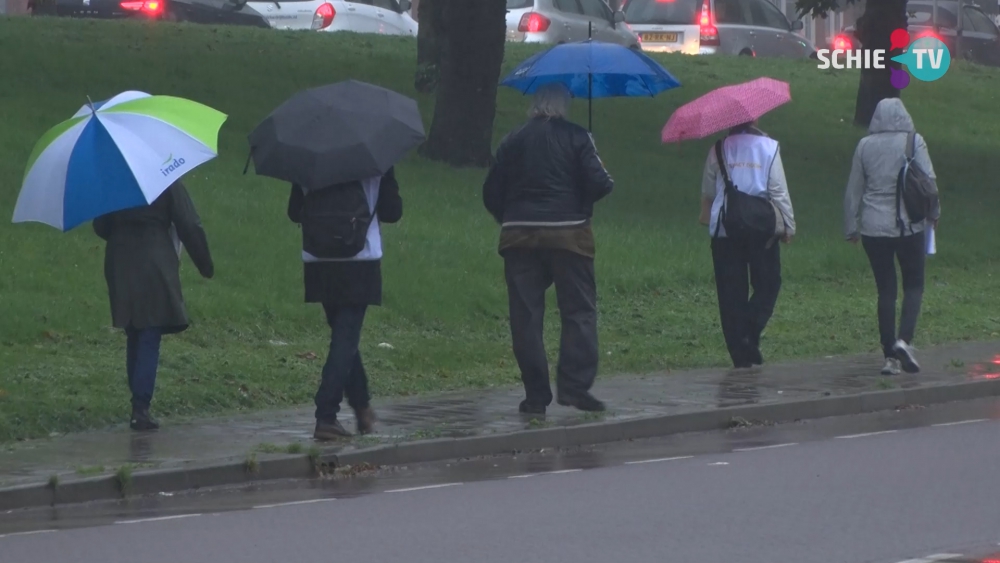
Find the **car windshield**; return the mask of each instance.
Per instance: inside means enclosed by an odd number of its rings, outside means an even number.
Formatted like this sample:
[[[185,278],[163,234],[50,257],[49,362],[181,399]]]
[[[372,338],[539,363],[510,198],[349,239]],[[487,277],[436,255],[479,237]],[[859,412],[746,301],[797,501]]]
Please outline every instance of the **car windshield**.
[[[534,4],[534,0],[506,0],[506,8],[509,10],[525,9],[532,8]]]
[[[907,5],[908,25],[925,26],[929,26],[933,25],[933,5],[929,4],[911,4]],[[954,12],[949,9],[939,6],[937,16],[937,24],[942,27],[953,28],[957,27],[957,19]]]
[[[699,0],[630,0],[627,5],[625,13],[625,21],[632,24],[693,25],[697,23],[697,15],[700,4]]]

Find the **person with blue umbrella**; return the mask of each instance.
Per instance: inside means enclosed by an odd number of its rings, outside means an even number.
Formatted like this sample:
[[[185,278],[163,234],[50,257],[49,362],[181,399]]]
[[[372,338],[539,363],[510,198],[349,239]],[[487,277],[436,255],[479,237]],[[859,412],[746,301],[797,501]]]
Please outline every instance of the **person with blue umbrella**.
[[[547,84],[556,83],[563,84],[574,98],[588,98],[588,129],[592,131],[592,100],[596,98],[619,97],[653,97],[664,91],[681,86],[680,82],[661,65],[643,53],[617,44],[589,40],[559,45],[528,58],[508,75],[500,84],[530,95]]]
[[[566,120],[571,98],[568,89],[560,83],[548,83],[536,91],[528,123],[506,136],[497,149],[495,161],[482,188],[485,207],[501,226],[499,252],[503,258],[509,299],[509,314],[514,356],[520,369],[526,397],[519,407],[521,414],[543,416],[553,397],[549,381],[549,368],[543,340],[543,321],[546,289],[555,284],[562,326],[556,383],[558,404],[586,411],[604,411],[606,406],[589,392],[597,374],[599,356],[596,307],[597,294],[594,263],[595,247],[591,221],[594,205],[613,191],[614,183],[598,155],[592,136],[582,127]]]

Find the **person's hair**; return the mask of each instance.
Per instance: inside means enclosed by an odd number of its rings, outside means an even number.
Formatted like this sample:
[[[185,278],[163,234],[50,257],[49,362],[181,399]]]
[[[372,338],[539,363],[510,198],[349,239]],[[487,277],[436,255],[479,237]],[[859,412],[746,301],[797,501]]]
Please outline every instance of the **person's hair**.
[[[569,91],[562,83],[551,83],[542,86],[535,92],[533,101],[528,113],[529,117],[534,118],[565,118],[568,113],[571,96]]]

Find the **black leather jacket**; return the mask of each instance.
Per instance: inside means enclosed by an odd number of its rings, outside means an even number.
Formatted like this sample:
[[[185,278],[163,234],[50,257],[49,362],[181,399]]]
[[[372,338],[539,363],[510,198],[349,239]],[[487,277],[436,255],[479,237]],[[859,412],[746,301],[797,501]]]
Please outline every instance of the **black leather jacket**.
[[[560,226],[583,222],[591,218],[593,205],[612,191],[614,183],[598,156],[592,137],[586,129],[563,119],[535,118],[503,138],[496,152],[496,160],[489,173],[483,187],[484,206],[499,223],[514,226]]]

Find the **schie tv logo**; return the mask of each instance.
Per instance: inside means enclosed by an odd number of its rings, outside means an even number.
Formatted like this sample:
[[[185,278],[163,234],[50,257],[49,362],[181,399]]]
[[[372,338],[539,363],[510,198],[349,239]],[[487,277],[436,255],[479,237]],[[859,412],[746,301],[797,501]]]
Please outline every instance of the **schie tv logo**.
[[[937,80],[943,76],[950,66],[951,58],[948,48],[939,38],[931,36],[920,37],[911,43],[909,33],[902,29],[896,29],[891,35],[891,50],[905,49],[903,53],[888,59],[904,65],[909,72],[897,69],[891,69],[891,85],[900,90],[909,85],[911,74],[920,81],[929,82]],[[820,69],[853,69],[886,69],[886,54],[885,50],[835,50],[824,49],[816,51]]]

